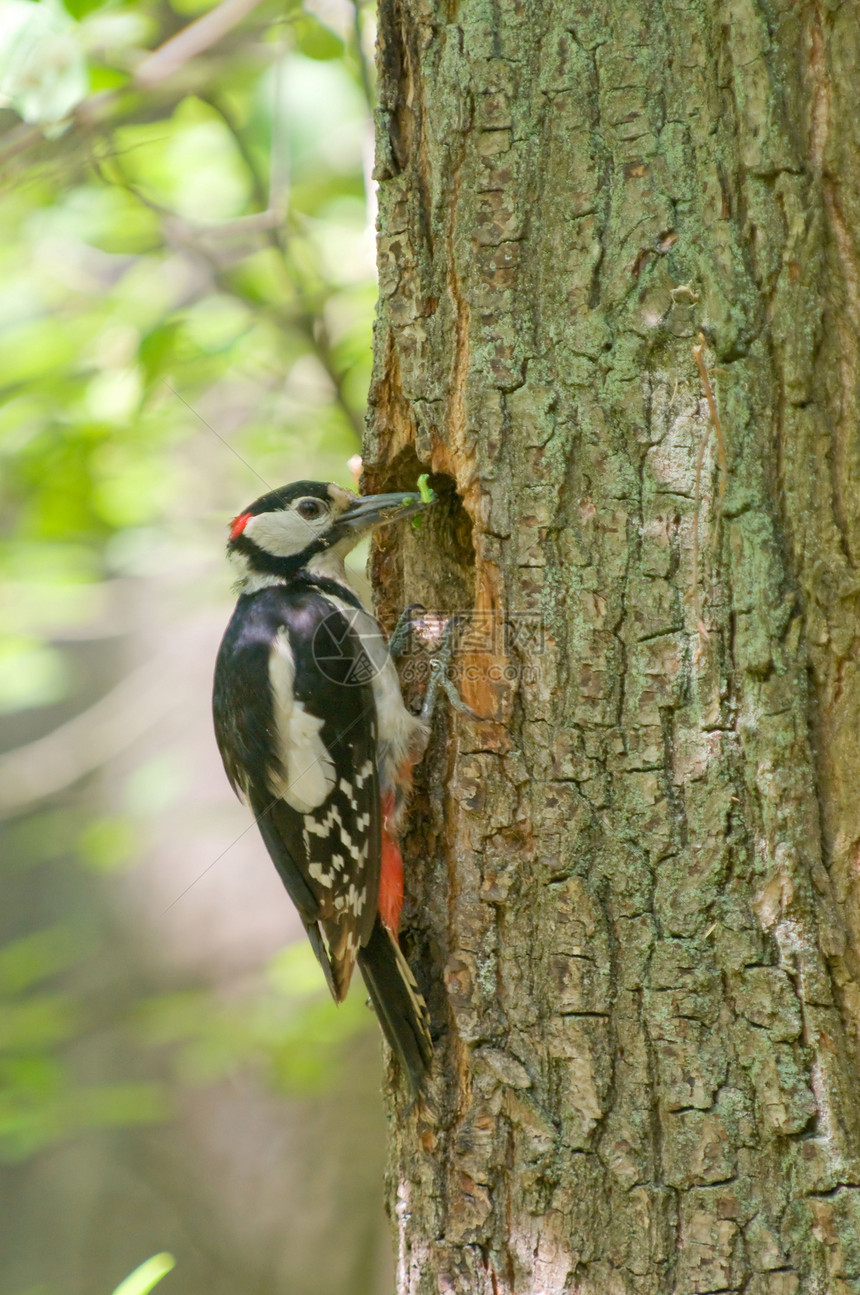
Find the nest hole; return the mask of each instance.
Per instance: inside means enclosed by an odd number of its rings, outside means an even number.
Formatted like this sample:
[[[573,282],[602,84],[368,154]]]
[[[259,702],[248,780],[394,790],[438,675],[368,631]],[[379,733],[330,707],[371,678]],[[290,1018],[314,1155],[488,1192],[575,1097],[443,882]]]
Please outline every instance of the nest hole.
[[[381,491],[416,491],[419,476],[427,472],[430,486],[436,494],[436,503],[420,516],[418,527],[407,524],[378,532],[371,560],[372,581],[380,599],[380,613],[384,622],[395,622],[401,608],[416,601],[422,603],[430,610],[446,614],[471,611],[475,601],[475,557],[471,520],[459,497],[454,480],[446,474],[429,472],[410,447],[389,468],[382,480],[374,479],[373,489]]]

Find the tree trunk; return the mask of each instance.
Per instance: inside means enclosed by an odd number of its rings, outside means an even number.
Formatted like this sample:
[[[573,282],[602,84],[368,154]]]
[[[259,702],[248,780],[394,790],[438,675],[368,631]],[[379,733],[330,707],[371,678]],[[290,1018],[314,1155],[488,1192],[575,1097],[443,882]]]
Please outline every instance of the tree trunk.
[[[442,719],[418,791],[407,855],[406,948],[428,993],[439,1042],[428,1104],[414,1109],[394,1094],[390,1180],[400,1295],[605,1295],[734,1291],[757,1295],[860,1292],[860,963],[860,669],[858,663],[860,228],[860,28],[857,5],[829,0],[706,0],[697,6],[641,0],[494,1],[381,0],[378,135],[380,305],[367,459],[371,487],[410,486],[431,467],[444,498],[429,526],[376,552],[383,613],[406,601],[476,613],[462,640],[460,690],[486,720]]]

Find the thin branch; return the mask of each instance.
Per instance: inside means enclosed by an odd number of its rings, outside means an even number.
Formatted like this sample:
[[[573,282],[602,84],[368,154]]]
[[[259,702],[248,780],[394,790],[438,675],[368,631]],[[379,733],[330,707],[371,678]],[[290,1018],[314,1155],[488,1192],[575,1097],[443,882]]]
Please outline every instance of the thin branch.
[[[291,153],[289,133],[284,126],[283,80],[287,47],[282,30],[278,35],[278,55],[274,62],[272,124],[269,154],[268,195],[268,207],[278,213],[285,230],[289,210],[291,175]]]
[[[217,96],[209,94],[202,94],[198,97],[219,116],[226,126],[234,141],[251,180],[254,199],[261,212],[268,217],[274,214],[271,209],[266,185],[257,165],[256,161],[231,113]]]
[[[142,61],[136,71],[134,82],[142,90],[149,90],[174,75],[188,63],[217,43],[260,4],[262,0],[223,0],[220,4],[178,32]]]
[[[362,87],[368,109],[372,119],[375,109],[375,97],[369,64],[364,51],[362,36],[361,17],[361,0],[353,0],[353,31]]]
[[[289,255],[289,244],[284,227],[268,205],[267,186],[254,158],[231,114],[215,96],[203,100],[219,115],[232,136],[249,173],[255,198],[264,209],[261,214],[265,219],[263,235],[279,255],[278,263],[283,271],[288,288],[296,298],[298,313],[293,317],[283,314],[276,306],[264,307],[244,294],[231,283],[226,271],[216,263],[196,236],[192,223],[153,203],[141,193],[123,175],[122,182],[145,205],[189,231],[188,244],[207,261],[217,285],[258,312],[265,310],[274,315],[281,326],[297,327],[302,333],[331,382],[336,401],[350,424],[358,442],[362,442],[364,430],[363,421],[346,397],[343,382],[344,375],[335,362],[331,339],[323,319],[312,307],[308,291],[301,276]],[[209,228],[201,225],[196,233],[210,233]]]
[[[113,90],[100,92],[82,101],[62,124],[86,132],[106,122],[110,113],[121,100],[122,92]],[[5,133],[0,144],[0,162],[5,162],[38,145],[48,143],[42,125],[20,122]],[[55,142],[65,139],[64,133]]]
[[[364,435],[363,419],[347,398],[343,383],[344,375],[335,362],[332,341],[323,319],[313,308],[309,292],[289,252],[283,220],[271,209],[265,179],[231,114],[215,96],[206,95],[200,87],[196,92],[218,113],[233,138],[251,178],[255,199],[262,211],[249,219],[241,232],[259,232],[279,255],[278,260],[289,291],[295,296],[298,309],[295,318],[271,306],[267,311],[280,324],[300,330],[331,383],[335,399],[360,444]],[[186,66],[188,60],[208,47],[258,4],[261,0],[224,0],[223,4],[163,44],[139,66],[134,84],[140,88],[156,87]],[[117,182],[149,209],[158,214],[163,223],[169,221],[174,232],[180,231],[189,251],[207,261],[218,285],[260,314],[261,305],[238,290],[205,247],[204,238],[238,232],[239,222],[213,227],[195,225],[149,199],[126,178],[115,155],[110,159],[118,177]],[[128,93],[116,90],[97,95],[79,104],[69,123],[87,133],[102,125],[109,129],[108,115]],[[45,140],[40,127],[22,126],[11,131],[0,145],[0,162]],[[218,14],[218,24],[202,25]],[[99,172],[98,160],[91,153],[90,161]]]
[[[66,129],[57,141],[66,141],[70,131],[79,131],[85,134],[99,127],[120,124],[109,120],[112,112],[129,97],[129,91],[151,92],[178,74],[194,59],[216,44],[256,8],[263,0],[222,0],[221,4],[187,26],[141,60],[129,85],[119,89],[100,92],[81,101],[61,124]],[[21,153],[49,142],[40,124],[21,122],[6,132],[0,144],[0,162],[8,161]],[[200,88],[196,85],[184,87],[179,93],[179,99]],[[166,116],[175,105],[172,101],[164,107]]]

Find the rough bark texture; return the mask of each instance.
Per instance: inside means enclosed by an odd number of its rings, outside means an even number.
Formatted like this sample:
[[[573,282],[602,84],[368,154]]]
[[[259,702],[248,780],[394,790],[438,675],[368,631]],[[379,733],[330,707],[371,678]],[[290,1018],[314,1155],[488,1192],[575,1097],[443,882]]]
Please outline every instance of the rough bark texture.
[[[860,228],[860,27],[857,4],[790,0],[558,0],[381,0],[378,135],[380,308],[367,461],[370,485],[412,484],[422,468],[453,484],[432,526],[376,554],[383,611],[405,601],[509,615],[524,631],[486,646],[467,644],[465,695],[488,721],[440,723],[414,816],[405,943],[428,990],[439,1044],[429,1107],[412,1110],[394,1094],[390,1187],[401,1295],[662,1294],[743,1290],[750,1295],[860,1292],[860,969],[860,668],[858,664]],[[723,459],[692,350],[701,331],[724,434]]]

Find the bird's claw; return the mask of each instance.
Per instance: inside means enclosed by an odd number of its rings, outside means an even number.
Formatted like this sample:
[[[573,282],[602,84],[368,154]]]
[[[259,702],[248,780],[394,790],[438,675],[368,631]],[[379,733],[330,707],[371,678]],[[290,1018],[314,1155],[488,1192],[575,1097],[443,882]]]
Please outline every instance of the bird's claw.
[[[429,725],[438,699],[439,691],[443,692],[454,709],[476,720],[481,719],[462,699],[456,686],[448,673],[456,644],[457,634],[466,618],[462,616],[452,616],[448,621],[443,632],[438,650],[431,660],[431,671],[421,711],[421,718],[424,723]]]
[[[401,612],[388,644],[388,651],[391,658],[396,664],[403,655],[408,645],[415,623],[426,610],[423,604],[415,603],[408,606]]]

